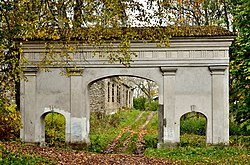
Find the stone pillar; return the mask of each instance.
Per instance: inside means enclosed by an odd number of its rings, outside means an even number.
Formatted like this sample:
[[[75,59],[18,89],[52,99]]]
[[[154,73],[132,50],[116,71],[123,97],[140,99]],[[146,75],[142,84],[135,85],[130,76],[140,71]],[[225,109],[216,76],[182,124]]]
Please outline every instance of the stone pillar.
[[[130,89],[130,108],[133,108],[133,93],[134,93],[133,89]]]
[[[227,66],[210,66],[209,68],[211,72],[212,84],[212,144],[224,144],[228,145],[229,143],[229,102],[228,98],[229,94],[228,87],[228,76],[227,72],[228,72]]]
[[[114,101],[112,111],[109,113],[115,112],[116,114],[119,108],[118,106],[117,93],[117,88],[118,88],[117,84],[114,83]]]
[[[68,71],[70,75],[70,99],[71,119],[71,128],[70,126],[71,134],[70,141],[71,145],[73,145],[77,144],[77,148],[81,144],[85,145],[85,144],[89,143],[89,132],[88,134],[89,121],[87,113],[85,109],[86,107],[86,92],[85,94],[86,90],[83,89],[88,87],[86,86],[88,85],[83,84],[83,79],[82,77],[83,69],[68,69]]]
[[[120,106],[123,107],[124,105],[124,87],[125,86],[121,85],[120,90],[120,99],[121,97]]]
[[[163,128],[158,130],[162,130],[162,137],[160,142],[159,143],[159,147],[176,146],[179,141],[177,134],[178,128],[177,123],[175,120],[175,102],[176,98],[175,81],[175,77],[177,69],[176,67],[161,67],[161,71],[163,72],[163,93],[164,97],[163,100],[163,110],[161,110],[163,114],[160,115],[163,121],[161,121],[162,125]]]
[[[39,138],[37,130],[37,122],[41,120],[37,119],[37,113],[36,115],[37,109],[37,102],[36,91],[37,79],[36,75],[38,70],[37,68],[27,68],[24,72],[24,76],[26,77],[27,81],[22,79],[20,91],[21,95],[20,100],[21,98],[21,107],[20,105],[21,116],[23,127],[20,132],[20,137],[24,142],[29,143],[37,143],[39,142]]]

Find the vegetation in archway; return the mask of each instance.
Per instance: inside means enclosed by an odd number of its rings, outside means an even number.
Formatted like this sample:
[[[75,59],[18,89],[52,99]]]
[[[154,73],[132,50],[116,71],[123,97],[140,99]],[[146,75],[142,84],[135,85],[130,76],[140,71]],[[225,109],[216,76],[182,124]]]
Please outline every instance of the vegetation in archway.
[[[114,114],[104,116],[100,118],[94,113],[91,114],[90,123],[90,136],[91,144],[88,149],[89,151],[101,153],[105,152],[105,151],[108,146],[108,144],[112,142],[119,134],[122,128],[127,126],[136,119],[136,118],[139,113],[139,111],[133,111],[133,112],[129,109],[123,109]]]
[[[135,78],[131,77],[130,79],[129,77],[129,82],[131,82],[134,86],[134,91],[133,106],[135,109],[143,111],[157,111],[158,109],[158,88],[157,84],[153,81],[144,79],[142,78]]]
[[[180,145],[183,146],[189,145],[194,146],[203,146],[207,143],[205,143],[206,129],[207,120],[205,116],[202,114],[198,112],[191,112],[186,114],[185,114],[181,117],[180,122],[180,133],[181,137],[180,140]]]
[[[51,112],[46,115],[44,119],[45,121],[45,141],[48,146],[58,146],[56,147],[64,146],[65,144],[65,129],[66,123],[65,118],[64,116],[60,114],[55,112]]]
[[[91,144],[88,148],[88,151],[100,153],[106,153],[112,154],[110,153],[141,154],[144,152],[146,148],[156,148],[158,141],[158,121],[157,112],[141,111],[132,109],[124,109],[119,111],[115,114],[105,116],[99,120],[96,115],[91,115],[90,126],[91,124],[90,131],[90,136]]]
[[[141,96],[136,98],[135,96],[133,99],[133,107],[138,110],[145,111],[157,111],[158,109],[159,104],[158,100],[151,100],[145,97]]]

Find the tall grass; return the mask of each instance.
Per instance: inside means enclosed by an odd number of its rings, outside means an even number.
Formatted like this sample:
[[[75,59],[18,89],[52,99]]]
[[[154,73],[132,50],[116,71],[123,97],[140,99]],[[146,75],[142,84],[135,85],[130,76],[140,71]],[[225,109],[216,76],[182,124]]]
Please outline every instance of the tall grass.
[[[127,109],[126,110],[122,110],[115,114],[106,116],[100,120],[95,114],[91,114],[90,127],[90,138],[91,144],[88,149],[88,151],[100,153],[102,153],[111,141],[117,137],[121,132],[122,128],[123,128],[130,125],[137,117],[141,112],[137,110],[133,110]]]

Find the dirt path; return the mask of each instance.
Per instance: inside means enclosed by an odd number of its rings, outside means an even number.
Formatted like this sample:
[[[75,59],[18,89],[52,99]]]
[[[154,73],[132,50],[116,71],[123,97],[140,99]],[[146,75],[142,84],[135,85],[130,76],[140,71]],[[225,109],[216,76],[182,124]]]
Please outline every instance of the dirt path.
[[[114,152],[114,148],[116,147],[119,142],[120,139],[125,132],[131,132],[131,130],[130,130],[132,125],[138,121],[139,121],[142,116],[145,112],[146,111],[142,111],[137,117],[134,122],[133,122],[128,126],[122,129],[121,133],[108,145],[106,149],[103,153],[107,154],[108,153],[112,153]]]
[[[143,154],[143,153],[145,150],[144,143],[145,145],[144,137],[147,133],[146,129],[145,129],[147,125],[153,117],[155,113],[154,112],[150,112],[150,113],[147,118],[147,120],[143,123],[145,124],[141,125],[140,129],[141,131],[139,133],[138,140],[136,144],[137,147],[134,153],[135,154],[139,155]]]
[[[144,123],[140,128],[141,129],[145,129],[145,128],[150,121],[153,117],[155,113],[154,111],[151,111],[150,114],[149,114],[147,119]]]
[[[146,127],[147,125],[153,117],[155,113],[151,112],[149,113],[146,120],[136,128],[132,129],[132,125],[139,121],[142,117],[145,112],[143,110],[137,117],[130,125],[124,128],[121,132],[107,148],[105,152],[110,154],[93,154],[80,151],[58,149],[54,148],[40,147],[32,145],[25,145],[14,143],[1,143],[0,141],[0,146],[4,145],[6,149],[12,152],[17,153],[40,156],[51,160],[56,162],[56,164],[67,164],[71,165],[78,164],[95,165],[99,164],[106,165],[104,164],[110,165],[114,164],[131,165],[148,165],[175,164],[179,164],[169,160],[163,159],[151,158],[143,156],[142,154],[144,151],[144,142],[143,138],[147,133]],[[123,147],[117,152],[122,153],[121,150],[126,151],[128,146],[131,141],[131,137],[134,135],[138,135],[138,138],[136,142],[136,148],[134,154],[138,155],[131,155],[113,154],[116,147],[120,142],[120,139],[124,133],[128,132],[131,134],[127,138],[123,143]]]
[[[144,113],[144,111],[142,111],[138,116],[135,121],[128,126],[124,128],[120,134],[113,140],[111,144],[109,144],[107,148],[104,152],[105,153],[125,153],[128,149],[130,141],[131,143],[131,139],[134,135],[138,135],[138,138],[135,145],[136,145],[136,148],[134,154],[138,154],[139,155],[143,153],[145,149],[144,148],[144,143],[145,145],[144,138],[144,137],[147,133],[146,129],[145,129],[147,124],[148,124],[153,117],[155,113],[154,112],[150,112],[145,122],[139,126],[139,130],[133,130],[131,127],[133,124],[139,121]],[[127,137],[125,141],[120,144],[120,140],[124,133],[126,133],[126,132],[130,133],[129,137]],[[122,146],[119,148],[118,145]],[[117,149],[118,147],[119,149]]]
[[[86,165],[114,165],[118,164],[127,165],[152,165],[175,164],[175,163],[168,160],[152,158],[147,157],[130,155],[112,154],[95,154],[87,153],[79,151],[67,150],[61,150],[53,148],[44,147],[40,147],[31,145],[26,145],[14,143],[1,143],[0,141],[0,146],[5,146],[6,149],[14,153],[21,153],[27,155],[41,156],[41,157],[49,159],[56,162],[56,164],[69,165],[79,165],[77,164]]]

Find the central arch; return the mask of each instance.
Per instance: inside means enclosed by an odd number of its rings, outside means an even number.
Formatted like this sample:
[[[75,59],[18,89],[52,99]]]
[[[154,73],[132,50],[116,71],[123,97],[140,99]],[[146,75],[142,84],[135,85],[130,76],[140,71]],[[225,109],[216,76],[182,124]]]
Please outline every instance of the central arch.
[[[90,114],[91,110],[90,105],[90,96],[89,89],[91,84],[96,81],[107,78],[112,77],[122,76],[135,77],[153,81],[157,84],[158,88],[158,96],[159,106],[158,110],[159,120],[159,129],[161,133],[158,134],[160,142],[163,138],[163,130],[160,129],[161,122],[163,114],[163,109],[161,108],[163,104],[163,80],[162,73],[160,69],[161,68],[114,68],[100,68],[102,69],[96,68],[85,68],[83,74],[92,75],[91,77],[87,77],[82,80],[86,83],[83,84],[87,84],[87,89],[85,89],[86,93],[85,98],[86,96],[86,118],[90,119]],[[88,120],[87,129],[88,138],[89,138],[90,128],[90,121]]]
[[[148,121],[140,125],[137,129],[141,129],[141,131],[146,128],[147,125],[151,125],[149,123],[154,116],[154,121],[156,121],[153,128],[149,130],[154,130],[154,139],[157,139],[158,133],[159,124],[157,115],[159,114],[156,112],[159,108],[156,108],[159,106],[158,101],[153,100],[153,96],[151,102],[148,101],[151,99],[146,99],[147,97],[146,95],[144,96],[147,102],[144,107],[148,107],[144,109],[136,109],[132,108],[133,97],[136,96],[131,92],[135,90],[131,90],[130,99],[127,99],[127,93],[131,88],[135,89],[136,85],[134,83],[130,83],[138,80],[145,83],[147,79],[153,84],[152,89],[155,89],[157,98],[158,100],[158,91],[159,87],[157,83],[151,80],[145,78],[137,74],[136,76],[132,74],[120,75],[110,75],[110,73],[108,77],[99,77],[88,84],[89,101],[90,105],[90,128],[89,126],[91,144],[95,145],[96,137],[103,137],[104,127],[108,130],[111,127],[117,128],[114,125],[109,123],[109,120],[115,119],[115,124],[120,124],[120,120],[116,120],[125,113],[133,114],[138,112],[142,114],[147,114]],[[106,140],[110,142],[104,152],[108,152],[108,146],[113,142],[108,140],[115,140],[111,138],[112,139]],[[118,91],[120,86],[120,94],[121,100],[119,103],[118,98],[119,93]],[[142,146],[145,143],[139,140],[137,140]],[[93,94],[93,88],[98,95],[97,96]],[[154,105],[155,109],[153,111],[152,104],[155,103]],[[107,123],[100,124],[103,120]],[[122,121],[127,119],[122,117]],[[138,114],[139,119],[142,117]],[[132,133],[131,135],[136,134],[137,133]],[[143,135],[139,138],[144,137]],[[95,102],[92,101],[95,100]]]

